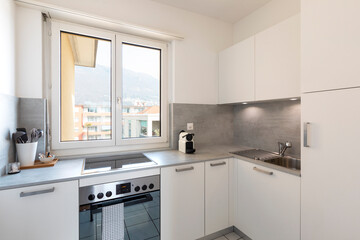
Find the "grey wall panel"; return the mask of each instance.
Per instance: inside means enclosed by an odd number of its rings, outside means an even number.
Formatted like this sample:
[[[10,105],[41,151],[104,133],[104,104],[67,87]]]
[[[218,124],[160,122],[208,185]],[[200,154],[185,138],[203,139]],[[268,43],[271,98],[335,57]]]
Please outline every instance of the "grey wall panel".
[[[301,137],[301,112],[300,101],[287,101],[277,101],[251,104],[247,105],[236,105],[234,108],[234,143],[256,148],[259,148],[270,151],[278,151],[278,142],[292,141],[293,147],[285,153],[299,158],[301,149],[300,145]]]

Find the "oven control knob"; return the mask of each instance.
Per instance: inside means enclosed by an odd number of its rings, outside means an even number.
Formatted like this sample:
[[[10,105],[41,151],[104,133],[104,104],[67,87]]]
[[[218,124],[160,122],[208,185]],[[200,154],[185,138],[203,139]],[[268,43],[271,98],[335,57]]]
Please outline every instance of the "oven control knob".
[[[147,189],[147,185],[143,185],[142,187],[142,191],[143,189],[144,191]]]
[[[137,192],[140,191],[140,187],[138,186],[136,186],[134,190]]]
[[[153,189],[154,188],[154,184],[151,183],[149,186],[149,189]]]
[[[112,192],[111,191],[107,191],[106,193],[106,197],[111,197],[112,196]]]
[[[95,199],[95,195],[94,194],[90,194],[88,197],[88,201],[89,199],[91,201]]]
[[[104,194],[102,193],[98,193],[97,196],[98,199],[102,199],[104,196]]]

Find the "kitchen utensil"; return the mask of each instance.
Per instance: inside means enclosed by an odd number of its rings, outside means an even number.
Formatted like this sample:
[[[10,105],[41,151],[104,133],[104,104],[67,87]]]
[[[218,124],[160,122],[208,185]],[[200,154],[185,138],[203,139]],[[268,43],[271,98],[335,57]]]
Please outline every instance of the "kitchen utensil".
[[[38,135],[37,130],[38,129],[35,128],[31,129],[30,134],[30,140],[31,138],[30,142],[37,142],[37,140],[36,140]]]
[[[25,134],[21,136],[21,138],[23,142],[24,143],[28,142],[29,138],[28,139],[26,128],[17,128],[15,129],[19,132],[24,132]]]
[[[15,143],[22,143],[22,139],[21,141],[18,141],[18,138],[27,133],[24,132],[22,131],[17,131],[15,134],[14,132],[12,136]]]

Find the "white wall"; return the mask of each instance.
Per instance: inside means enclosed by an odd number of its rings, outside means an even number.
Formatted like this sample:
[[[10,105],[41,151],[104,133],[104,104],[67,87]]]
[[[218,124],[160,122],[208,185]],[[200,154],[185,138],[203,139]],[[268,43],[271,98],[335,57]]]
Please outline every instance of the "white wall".
[[[17,97],[30,98],[43,98],[42,90],[43,88],[42,67],[42,14],[38,11],[17,6],[16,9],[16,82],[16,93]]]
[[[0,30],[1,34],[0,41],[0,93],[15,96],[15,5],[13,0],[0,0]]]
[[[273,0],[268,3],[262,7],[258,9],[246,17],[234,24],[233,43],[236,43],[247,38],[276,24],[300,12],[300,0]]]
[[[133,24],[135,24],[167,32],[172,32],[184,36],[184,40],[175,42],[174,47],[175,51],[172,52],[175,70],[173,74],[175,80],[172,84],[173,102],[180,103],[216,104],[218,97],[218,52],[232,44],[232,25],[218,20],[161,4],[148,0],[106,0],[102,1],[96,0],[39,0],[42,2],[51,4],[66,8]],[[36,81],[33,76],[28,82]],[[36,93],[32,96],[37,97],[40,93]]]

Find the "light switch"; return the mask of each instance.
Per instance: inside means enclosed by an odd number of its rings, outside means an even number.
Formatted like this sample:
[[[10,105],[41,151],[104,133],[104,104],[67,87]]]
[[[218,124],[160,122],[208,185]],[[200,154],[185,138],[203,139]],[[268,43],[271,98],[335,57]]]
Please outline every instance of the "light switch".
[[[187,130],[189,131],[194,129],[193,123],[187,123]]]

